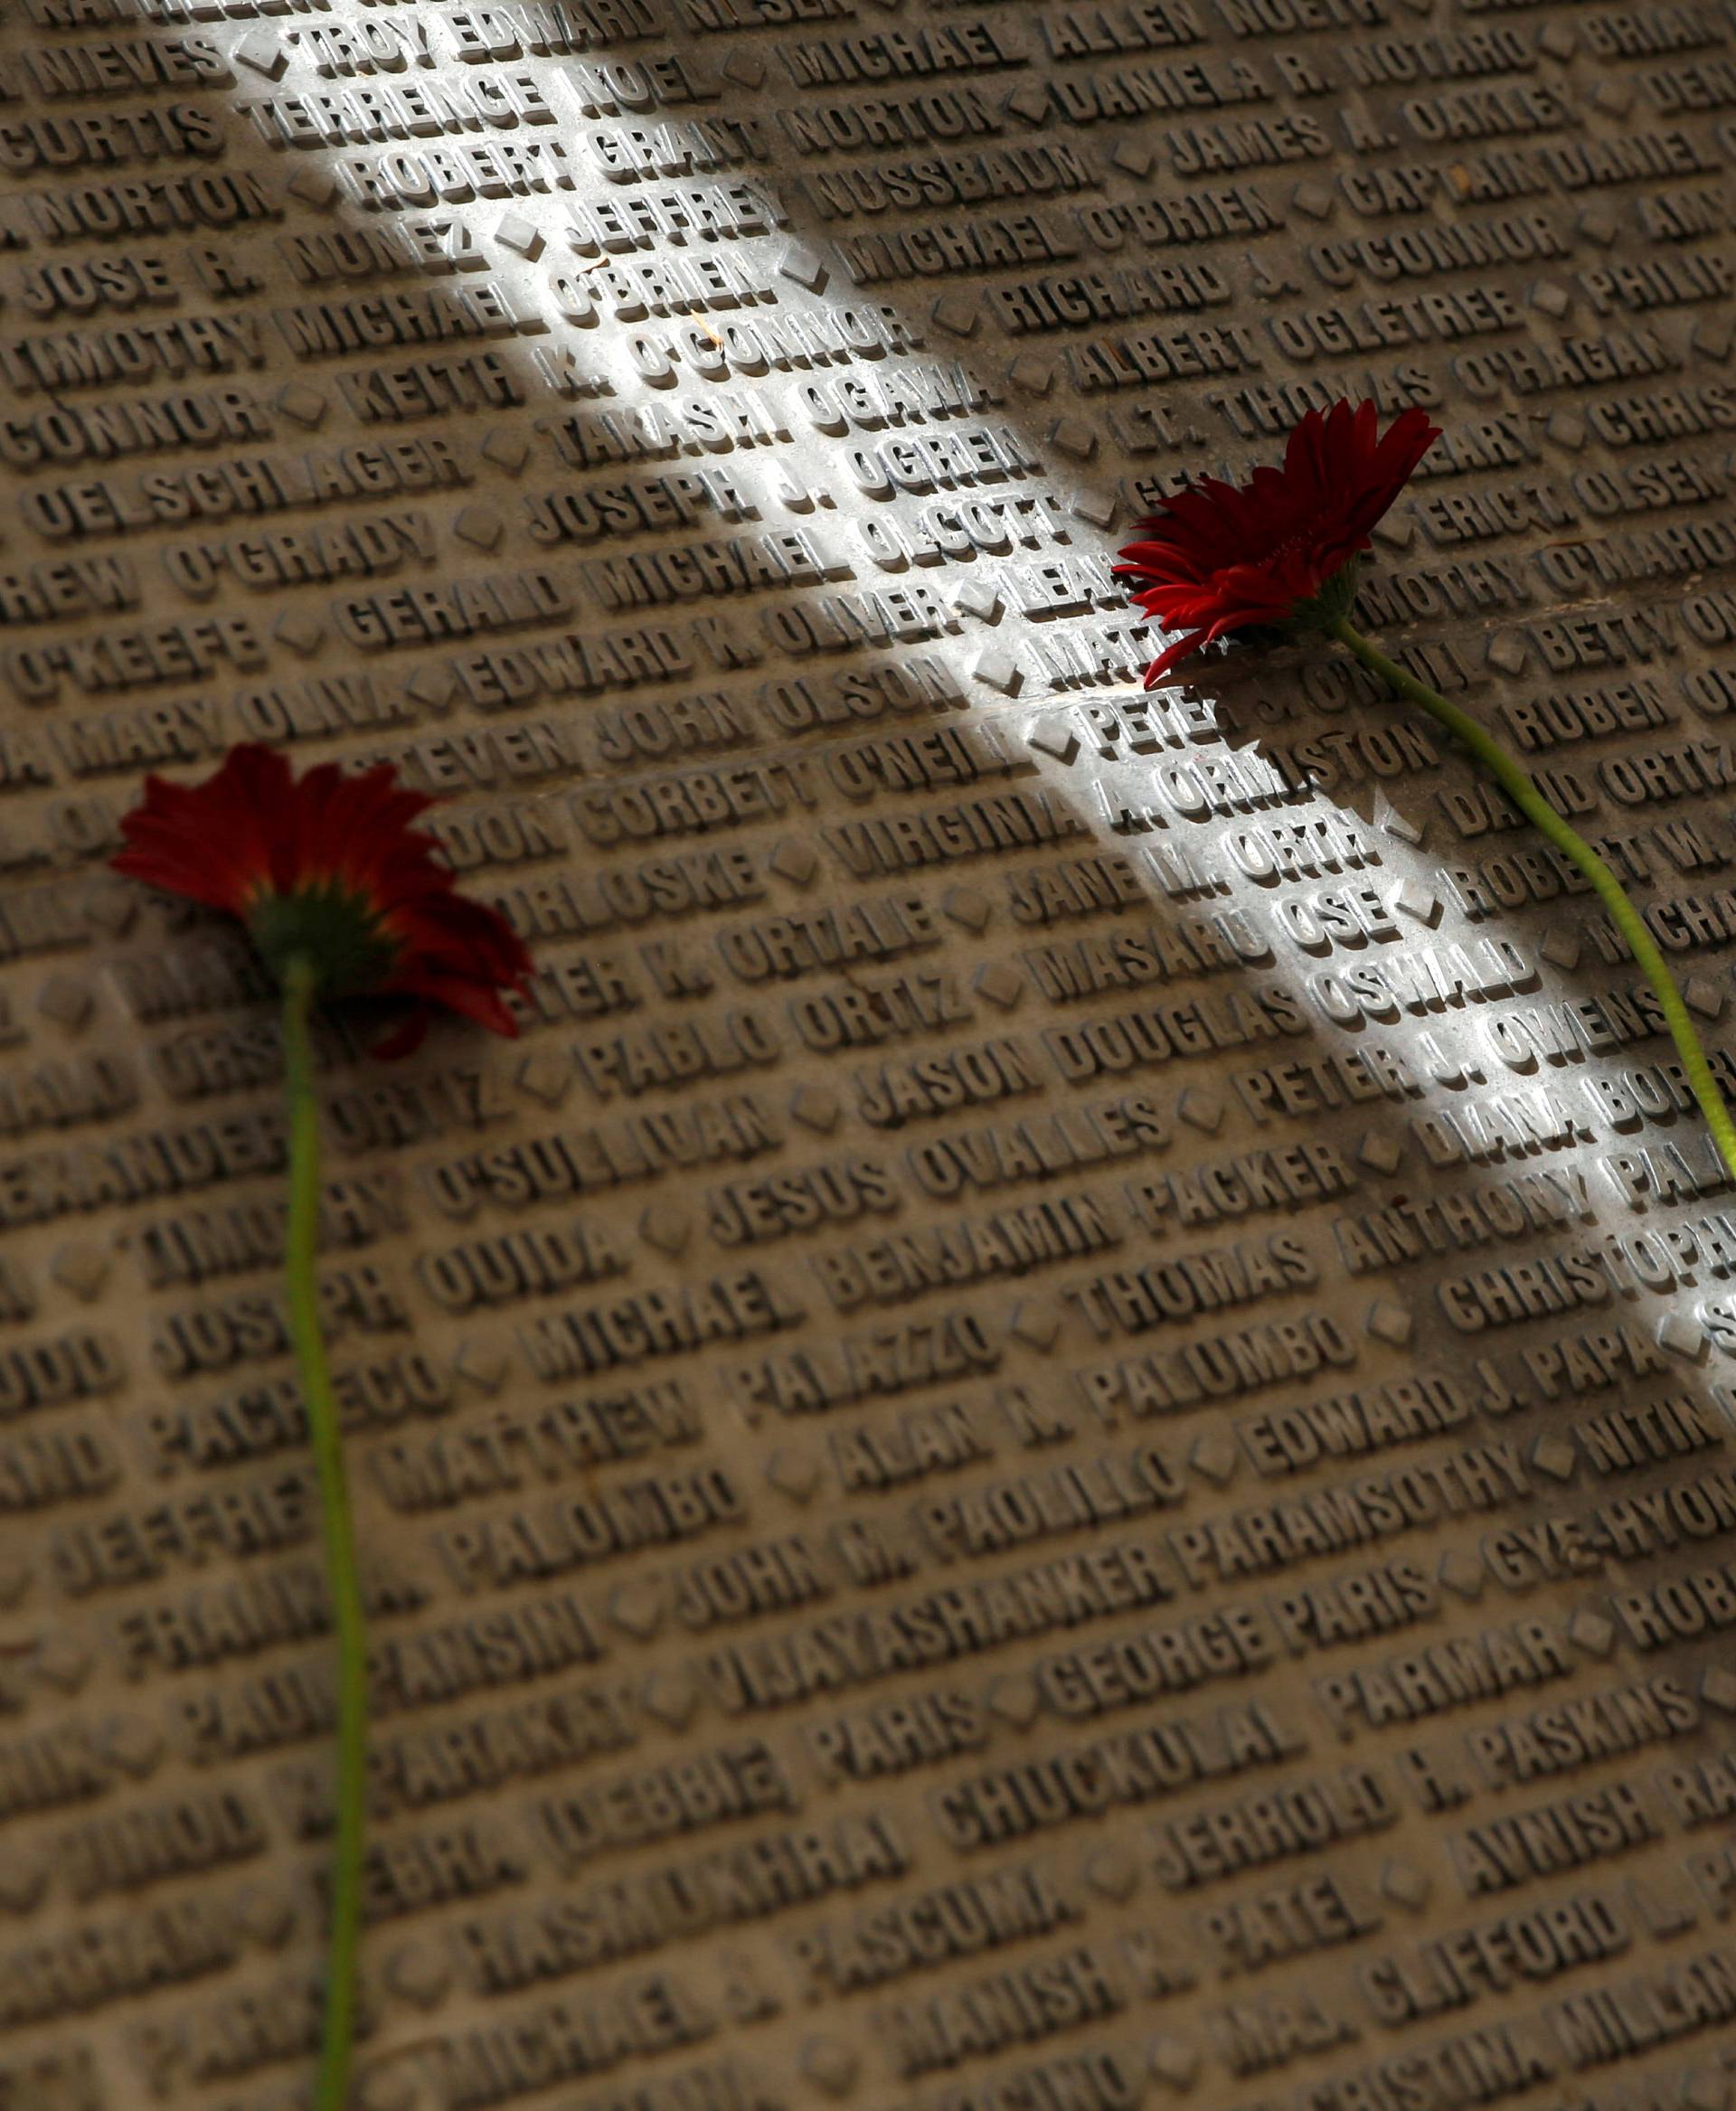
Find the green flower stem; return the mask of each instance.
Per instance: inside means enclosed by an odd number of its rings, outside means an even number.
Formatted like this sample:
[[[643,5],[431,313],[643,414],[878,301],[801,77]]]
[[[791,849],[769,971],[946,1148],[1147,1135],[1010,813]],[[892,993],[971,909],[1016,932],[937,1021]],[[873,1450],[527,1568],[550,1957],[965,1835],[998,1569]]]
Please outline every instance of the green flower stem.
[[[1609,865],[1558,814],[1512,756],[1475,720],[1410,674],[1340,616],[1322,627],[1395,693],[1429,714],[1479,762],[1536,828],[1584,874],[1643,969],[1661,1005],[1686,1076],[1724,1164],[1736,1182],[1736,1129],[1670,969],[1640,916]]]
[[[289,1126],[289,1206],[286,1248],[286,1278],[289,1322],[319,1486],[338,1661],[336,1817],[324,2025],[314,2111],[346,2111],[355,2007],[366,1795],[366,1643],[344,1459],[318,1306],[316,1268],[320,1190],[319,1116],[309,1024],[317,976],[310,958],[296,954],[282,972],[282,1030]]]

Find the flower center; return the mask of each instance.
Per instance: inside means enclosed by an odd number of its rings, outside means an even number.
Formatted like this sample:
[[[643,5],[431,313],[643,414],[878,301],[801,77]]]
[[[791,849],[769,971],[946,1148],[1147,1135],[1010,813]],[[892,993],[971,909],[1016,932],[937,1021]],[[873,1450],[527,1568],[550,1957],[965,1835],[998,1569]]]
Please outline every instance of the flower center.
[[[1314,596],[1294,602],[1289,613],[1289,624],[1301,630],[1326,630],[1341,618],[1348,616],[1355,604],[1360,568],[1357,559],[1352,557],[1322,582]]]
[[[353,994],[376,987],[384,980],[399,953],[397,942],[382,928],[372,907],[362,895],[328,882],[283,893],[267,892],[253,906],[246,918],[250,937],[279,983],[291,958],[298,955],[312,962],[321,996]]]

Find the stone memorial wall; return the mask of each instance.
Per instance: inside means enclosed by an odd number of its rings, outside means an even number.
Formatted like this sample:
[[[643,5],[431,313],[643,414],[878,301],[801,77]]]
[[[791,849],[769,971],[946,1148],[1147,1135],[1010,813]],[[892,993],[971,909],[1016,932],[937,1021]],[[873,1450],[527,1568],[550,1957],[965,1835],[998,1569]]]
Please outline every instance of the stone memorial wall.
[[[0,2107],[19,2111],[302,2111],[317,2035],[335,1702],[317,1516],[278,1285],[285,1138],[270,993],[235,929],[106,872],[144,772],[202,777],[236,740],[401,771],[431,792],[449,860],[536,950],[516,1044],[444,1025],[410,1062],[377,1065],[353,1013],[326,1026],[326,1294],[369,1573],[375,1776],[359,2101],[370,2111],[1722,2111],[1736,2079],[1736,1211],[1641,975],[1575,877],[1457,756],[1324,644],[1206,659],[1145,694],[1154,644],[1109,570],[1140,514],[1187,477],[1274,458],[1301,412],[1345,394],[1429,409],[1446,433],[1381,532],[1360,607],[1368,629],[1507,740],[1630,884],[1715,1049],[1736,1023],[1736,538],[1731,504],[1736,11],[1726,1],[1451,5],[1448,0],[10,0],[0,32]]]

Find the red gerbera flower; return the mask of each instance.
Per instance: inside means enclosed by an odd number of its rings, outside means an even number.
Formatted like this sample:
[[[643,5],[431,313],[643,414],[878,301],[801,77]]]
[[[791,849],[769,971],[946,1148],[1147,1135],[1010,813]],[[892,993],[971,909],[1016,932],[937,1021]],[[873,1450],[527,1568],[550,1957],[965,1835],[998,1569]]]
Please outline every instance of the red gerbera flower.
[[[1143,538],[1123,549],[1117,575],[1139,583],[1132,597],[1163,627],[1189,632],[1150,664],[1145,686],[1154,686],[1178,660],[1233,630],[1301,619],[1369,541],[1370,532],[1390,507],[1439,431],[1420,409],[1406,409],[1380,437],[1376,405],[1339,401],[1326,416],[1311,410],[1290,434],[1282,469],[1261,465],[1243,488],[1208,477],[1162,502],[1158,513],[1139,524]],[[1347,594],[1322,614],[1346,613]]]
[[[506,1036],[518,1032],[501,992],[521,988],[532,970],[529,952],[499,914],[457,893],[453,874],[436,860],[437,840],[409,825],[436,801],[398,786],[390,763],[348,777],[334,764],[318,765],[297,781],[284,758],[261,743],[233,746],[218,770],[202,785],[185,786],[148,776],[142,803],[120,821],[129,846],[112,861],[117,872],[240,917],[278,980],[292,956],[311,961],[323,995],[364,994],[411,999],[410,1016],[375,1052],[401,1055],[421,1041],[433,1006],[445,1006]]]

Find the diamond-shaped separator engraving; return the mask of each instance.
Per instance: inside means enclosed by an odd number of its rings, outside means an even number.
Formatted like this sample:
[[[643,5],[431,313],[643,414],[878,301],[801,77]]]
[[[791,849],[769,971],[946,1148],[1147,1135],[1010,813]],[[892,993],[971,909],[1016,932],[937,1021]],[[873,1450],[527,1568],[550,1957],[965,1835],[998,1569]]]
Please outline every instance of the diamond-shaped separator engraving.
[[[295,1931],[301,1914],[294,1890],[284,1885],[261,1882],[248,1887],[235,1905],[236,1926],[246,1939],[266,1949],[280,1949]]]
[[[1660,1346],[1686,1359],[1696,1360],[1703,1351],[1704,1334],[1701,1324],[1685,1312],[1676,1311],[1665,1315],[1658,1323],[1656,1337]]]
[[[311,655],[318,647],[324,638],[324,629],[318,619],[305,610],[285,610],[272,626],[272,636],[302,656]]]
[[[1577,1455],[1572,1445],[1561,1436],[1551,1432],[1539,1437],[1530,1451],[1531,1463],[1540,1471],[1552,1478],[1563,1482],[1571,1478],[1575,1469]]]
[[[566,1096],[574,1079],[570,1058],[545,1048],[527,1055],[518,1067],[517,1080],[520,1088],[527,1096],[550,1107],[557,1107]]]
[[[1413,876],[1405,879],[1394,893],[1393,900],[1395,907],[1412,919],[1425,925],[1431,925],[1439,918],[1441,908],[1440,900],[1435,891],[1420,880]]]
[[[1010,1009],[1019,1003],[1024,992],[1024,980],[1018,970],[1008,962],[996,960],[986,964],[978,969],[973,979],[973,987],[985,1000],[1004,1010]]]
[[[764,1476],[768,1484],[794,1502],[805,1503],[811,1499],[819,1484],[821,1475],[819,1465],[809,1452],[794,1447],[783,1447],[774,1451],[765,1464]]]
[[[1124,1902],[1133,1895],[1138,1881],[1138,1871],[1135,1857],[1124,1852],[1101,1849],[1087,1852],[1081,1865],[1081,1874],[1088,1886],[1103,1897],[1118,1902]]]
[[[466,1337],[459,1342],[452,1359],[453,1372],[487,1395],[497,1392],[505,1381],[508,1366],[506,1353],[494,1342],[479,1337]]]
[[[1084,419],[1071,416],[1062,416],[1052,422],[1049,435],[1050,443],[1062,453],[1074,459],[1089,459],[1097,452],[1098,434]]]
[[[1427,1901],[1432,1888],[1428,1875],[1407,1861],[1392,1858],[1383,1865],[1380,1880],[1380,1888],[1383,1895],[1393,1902],[1412,1910],[1419,1910]]]
[[[1035,1719],[1042,1703],[1034,1680],[1026,1672],[1004,1673],[991,1681],[986,1694],[986,1703],[990,1712],[1017,1727],[1028,1727]]]
[[[1029,1297],[1019,1301],[1014,1313],[1010,1331],[1028,1346],[1043,1351],[1052,1349],[1059,1338],[1061,1331],[1061,1318],[1053,1305],[1042,1297]]]
[[[1615,1645],[1616,1631],[1612,1622],[1591,1607],[1580,1606],[1570,1615],[1566,1623],[1566,1632],[1572,1644],[1587,1654],[1599,1658],[1607,1657]]]
[[[119,1716],[104,1722],[99,1734],[99,1747],[105,1758],[133,1779],[144,1778],[153,1772],[161,1760],[167,1746],[159,1727],[139,1717]]]
[[[452,1984],[451,1966],[439,1952],[425,1942],[400,1945],[387,1959],[383,1975],[387,1988],[394,1996],[412,2006],[426,2009],[437,2006]]]
[[[46,1894],[50,1871],[46,1851],[35,1850],[14,1842],[0,1859],[0,1907],[20,1915],[33,1911]]]
[[[1476,1555],[1467,1549],[1453,1549],[1443,1554],[1437,1566],[1437,1576],[1442,1586],[1467,1601],[1474,1601],[1482,1596],[1486,1581],[1484,1565]]]
[[[278,38],[266,30],[259,29],[242,36],[231,48],[231,56],[238,63],[272,81],[278,80],[287,69],[288,58]]]
[[[461,509],[453,522],[453,532],[461,540],[480,550],[491,551],[500,542],[504,531],[504,523],[494,509],[482,505],[469,505]]]
[[[1176,1111],[1178,1118],[1204,1134],[1215,1134],[1222,1126],[1225,1112],[1225,1105],[1222,1095],[1210,1088],[1193,1086],[1184,1089],[1178,1098]]]
[[[1722,363],[1727,360],[1736,341],[1736,318],[1726,313],[1703,314],[1696,318],[1692,327],[1691,344],[1693,351]]]
[[[33,1672],[42,1683],[66,1694],[80,1691],[88,1680],[93,1663],[92,1652],[71,1634],[51,1634],[38,1644],[29,1662]]]
[[[326,396],[301,382],[290,381],[278,391],[275,401],[279,411],[293,421],[307,429],[317,427],[325,416],[328,407]]]
[[[500,428],[490,433],[481,445],[479,452],[489,462],[510,472],[515,472],[523,466],[530,453],[529,445],[519,433],[509,428]]]
[[[1022,390],[1040,395],[1047,394],[1053,384],[1055,377],[1053,363],[1035,353],[1021,353],[1011,362],[1007,370],[1008,379]]]
[[[1184,2090],[1190,2088],[1197,2079],[1201,2069],[1200,2055],[1195,2048],[1175,2034],[1164,2033],[1153,2038],[1147,2048],[1147,2066],[1152,2075],[1174,2089]]]
[[[827,2097],[841,2097],[853,2091],[861,2075],[861,2059],[854,2048],[837,2037],[816,2034],[804,2040],[797,2061],[802,2077]]]
[[[1033,721],[1024,732],[1026,746],[1065,766],[1071,766],[1080,751],[1080,742],[1076,730],[1065,717],[1049,717]]]
[[[1707,1705],[1725,1713],[1736,1713],[1736,1671],[1725,1665],[1714,1665],[1704,1671],[1700,1682],[1700,1695]]]
[[[80,1030],[90,1021],[94,1009],[94,997],[87,985],[71,975],[57,973],[47,977],[36,991],[35,1009],[41,1016],[70,1032]]]
[[[1625,1888],[1626,1899],[1639,1924],[1656,1937],[1665,1940],[1696,1925],[1696,1914],[1678,1891],[1661,1892],[1643,1880],[1631,1878]]]
[[[663,1623],[667,1604],[663,1585],[657,1578],[647,1576],[619,1584],[610,1594],[606,1603],[609,1616],[613,1625],[644,1641],[655,1635]]]
[[[1216,1426],[1202,1433],[1187,1452],[1188,1462],[1193,1470],[1215,1485],[1221,1486],[1228,1483],[1235,1472],[1238,1456],[1234,1440],[1222,1426]]]
[[[640,1702],[647,1712],[672,1729],[681,1729],[691,1720],[698,1706],[698,1695],[691,1678],[684,1671],[658,1671],[646,1677],[640,1689]]]
[[[827,275],[826,263],[816,252],[803,243],[790,243],[783,252],[777,266],[778,275],[816,293],[824,287]]]
[[[996,647],[980,656],[973,669],[974,678],[1008,695],[1014,694],[1022,684],[1023,675],[1017,656],[1009,647]]]
[[[359,2078],[357,2087],[361,2111],[429,2111],[430,2099],[423,2086],[423,2078],[404,2060],[387,2060],[369,2068]]]
[[[457,692],[458,679],[450,665],[436,661],[417,669],[404,681],[404,692],[410,698],[431,710],[439,710],[449,704]]]
[[[663,1253],[673,1256],[684,1250],[691,1236],[691,1223],[686,1212],[673,1202],[660,1201],[650,1204],[642,1211],[638,1222],[639,1234],[646,1242]]]
[[[71,1242],[58,1249],[50,1262],[48,1272],[51,1279],[84,1303],[91,1301],[101,1292],[109,1274],[110,1258],[101,1248],[84,1241]]]
[[[495,239],[505,247],[529,260],[533,260],[542,252],[543,238],[536,224],[523,214],[508,212],[496,224],[495,231]]]
[[[1360,1163],[1374,1170],[1390,1173],[1395,1171],[1403,1159],[1402,1145],[1397,1137],[1386,1132],[1370,1131],[1363,1136],[1358,1147],[1357,1155]]]
[[[768,869],[796,886],[806,886],[812,881],[818,868],[818,859],[810,843],[798,837],[786,837],[779,841],[767,859]]]
[[[139,904],[138,891],[132,882],[111,882],[103,879],[96,879],[80,892],[80,902],[85,913],[91,922],[110,935],[120,936],[129,929],[136,919]]]
[[[338,196],[338,186],[335,178],[323,170],[306,168],[298,171],[289,178],[285,186],[286,192],[298,201],[317,209],[325,209],[333,204]]]
[[[840,1105],[835,1094],[826,1088],[810,1085],[797,1087],[791,1097],[790,1112],[793,1118],[816,1132],[828,1133],[836,1126],[841,1113]]]

